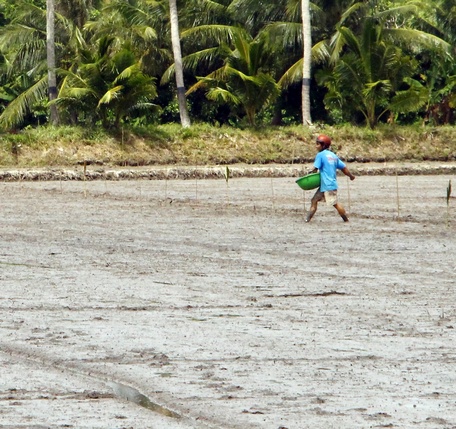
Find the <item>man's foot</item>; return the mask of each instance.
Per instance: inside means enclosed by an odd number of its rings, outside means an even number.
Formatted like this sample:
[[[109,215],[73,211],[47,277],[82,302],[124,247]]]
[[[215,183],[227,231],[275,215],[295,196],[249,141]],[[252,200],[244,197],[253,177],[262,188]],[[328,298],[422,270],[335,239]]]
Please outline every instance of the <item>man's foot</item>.
[[[344,222],[349,222],[349,220],[347,216],[345,215],[343,215],[341,216]]]

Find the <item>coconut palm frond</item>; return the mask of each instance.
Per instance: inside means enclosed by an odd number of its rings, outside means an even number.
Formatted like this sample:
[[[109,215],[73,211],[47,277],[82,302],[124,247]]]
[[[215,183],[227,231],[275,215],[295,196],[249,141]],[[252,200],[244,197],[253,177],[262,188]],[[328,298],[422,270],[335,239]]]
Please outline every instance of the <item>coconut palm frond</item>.
[[[236,77],[240,78],[243,82],[255,82],[256,80],[256,76],[254,76],[248,75],[237,69],[229,66],[224,67],[224,76],[229,77]]]
[[[93,90],[90,86],[88,80],[84,79],[79,75],[70,71],[66,70],[59,69],[57,71],[59,75],[64,77],[58,94],[58,98],[65,98],[71,90],[75,89],[84,90],[86,89],[93,92]]]
[[[342,52],[344,47],[347,43],[345,37],[345,33],[350,31],[345,27],[337,27],[337,30],[331,38],[329,44],[329,53],[330,51],[329,60],[330,64],[336,64],[340,58]],[[349,35],[349,37],[351,40],[353,36]]]
[[[324,63],[329,60],[330,56],[331,56],[330,49],[328,45],[327,41],[323,40],[314,45],[312,48],[312,59],[313,63],[318,64]]]
[[[448,83],[452,85],[456,85],[456,75],[452,75],[454,76],[449,76],[447,79]]]
[[[228,25],[203,25],[196,27],[190,28],[181,32],[181,36],[182,40],[190,37],[197,38],[206,42],[209,41],[213,41],[219,43],[231,43],[236,36],[241,37],[250,37],[245,29]]]
[[[408,84],[409,88],[406,90],[396,92],[390,103],[389,107],[392,111],[405,113],[418,111],[428,103],[430,94],[428,89],[415,79],[408,78],[403,81]]]
[[[212,14],[216,16],[220,16],[222,15],[230,12],[230,7],[233,5],[229,5],[228,8],[222,4],[214,1],[206,0],[202,2],[200,2],[200,12],[205,14],[208,15]],[[234,5],[234,9],[236,8]]]
[[[160,85],[164,85],[170,82],[171,80],[175,75],[175,70],[174,63],[166,69],[162,76],[160,80]]]
[[[129,78],[135,73],[140,72],[138,64],[134,64],[128,67],[127,67],[119,73],[117,77],[114,79],[113,84],[115,84],[119,82],[120,81],[125,80]]]
[[[46,10],[33,2],[27,1],[20,1],[15,2],[17,8],[14,15],[12,22],[13,24],[18,22],[23,23],[27,23],[38,26],[45,23],[46,17]],[[42,26],[44,29],[45,25]]]
[[[90,88],[80,87],[74,87],[69,89],[65,95],[65,97],[58,98],[57,101],[61,100],[70,99],[84,99],[90,96],[96,97],[96,93]]]
[[[134,111],[132,110],[139,111],[147,111],[158,112],[162,109],[157,105],[153,103],[147,102],[140,102],[138,103],[137,103],[128,110],[130,111]]]
[[[114,99],[117,99],[120,95],[120,94],[124,87],[123,85],[119,85],[117,86],[112,88],[107,91],[100,99],[98,103],[98,107],[99,107],[103,104],[107,104],[111,103]]]
[[[363,53],[361,52],[363,51],[360,40],[356,36],[352,30],[346,27],[340,27],[338,31],[342,37],[338,42],[348,46],[352,52],[354,52],[358,57],[362,57]],[[342,45],[338,49],[342,50]]]
[[[0,36],[0,50],[7,53],[7,57],[12,67],[16,70],[26,71],[37,64],[35,63],[45,61],[45,51],[46,41],[42,34],[33,28],[18,25],[16,26],[9,26],[7,31],[3,31]]]
[[[425,49],[430,49],[432,50],[439,49],[444,53],[448,55],[452,55],[452,45],[444,40],[431,34],[419,30],[409,29],[398,28],[394,29],[384,29],[384,37],[396,42],[401,42],[408,46],[412,51],[419,52]]]
[[[427,94],[423,94],[419,92],[415,92],[410,90],[398,92],[392,99],[389,105],[390,110],[394,112],[403,113],[415,112],[418,111],[426,105],[427,99]]]
[[[370,98],[375,96],[382,92],[388,93],[391,89],[391,82],[388,80],[378,80],[378,81],[366,83],[363,90],[363,96],[367,98]]]
[[[282,76],[279,80],[278,83],[282,88],[286,88],[291,85],[302,80],[303,72],[303,58],[301,58],[288,69]]]
[[[36,38],[35,36],[39,34],[42,38],[43,34],[40,31],[33,27],[28,26],[21,24],[11,24],[8,26],[3,28],[0,34],[0,49],[5,51],[10,47],[20,46],[31,41]]]
[[[264,29],[265,32],[267,32],[272,40],[280,41],[280,46],[284,48],[292,48],[296,46],[302,46],[302,24],[293,22],[276,22],[267,25]]]
[[[347,55],[344,59],[339,62],[336,68],[336,73],[339,80],[345,85],[351,83],[351,88],[357,87],[361,90],[366,82],[366,74],[364,69],[362,60],[361,60],[353,55]]]
[[[251,46],[250,41],[244,38],[240,37],[235,37],[234,40],[234,45],[237,51],[233,52],[233,57],[243,59],[241,60],[247,64],[250,64]]]
[[[144,39],[146,42],[150,42],[155,40],[158,38],[157,31],[153,28],[149,26],[144,26],[146,27],[141,27],[142,32]]]
[[[236,95],[229,91],[223,88],[217,87],[213,88],[210,88],[206,94],[206,96],[209,100],[232,104],[236,106],[241,105],[241,100]]]
[[[212,86],[210,85],[213,81],[215,83],[216,81],[207,77],[197,77],[197,82],[189,88],[186,92],[186,96],[200,89],[204,88],[208,86]]]
[[[34,104],[47,98],[48,81],[47,80],[47,76],[41,79],[12,101],[8,105],[2,113],[0,117],[0,127],[6,129],[17,126],[21,123],[25,116],[31,109]]]
[[[225,74],[225,67],[221,67],[205,77],[197,77],[198,82],[193,85],[187,90],[186,95],[187,95],[201,88],[206,87],[213,86],[217,86],[217,82],[224,78]]]
[[[366,5],[364,2],[360,1],[355,3],[346,9],[341,16],[341,17],[339,21],[339,25],[342,25],[346,20],[359,11],[363,11],[366,9]]]
[[[423,6],[418,4],[422,2],[409,2],[407,4],[389,8],[383,11],[379,11],[375,13],[376,18],[387,18],[391,16],[395,17],[398,15],[403,15],[416,14],[420,9]]]
[[[183,58],[183,64],[184,70],[195,72],[197,68],[202,65],[210,69],[212,65],[225,53],[229,51],[225,45],[221,45],[220,47],[215,47],[206,49],[190,54]],[[162,76],[159,84],[165,84],[169,82],[174,75],[175,71],[174,64],[168,67]]]
[[[148,22],[150,18],[145,10],[137,6],[136,2],[122,1],[116,0],[107,5],[105,10],[113,13],[117,13],[121,15],[128,22],[133,26],[143,25]]]
[[[204,49],[193,53],[183,58],[183,63],[184,69],[190,71],[195,71],[199,65],[210,69],[216,62],[225,56],[230,52],[229,48],[225,45],[221,45],[221,46]]]
[[[269,104],[273,101],[279,96],[280,92],[280,87],[272,77],[268,74],[264,73],[260,73],[256,78],[254,82],[258,89],[255,106],[259,112],[265,105]]]

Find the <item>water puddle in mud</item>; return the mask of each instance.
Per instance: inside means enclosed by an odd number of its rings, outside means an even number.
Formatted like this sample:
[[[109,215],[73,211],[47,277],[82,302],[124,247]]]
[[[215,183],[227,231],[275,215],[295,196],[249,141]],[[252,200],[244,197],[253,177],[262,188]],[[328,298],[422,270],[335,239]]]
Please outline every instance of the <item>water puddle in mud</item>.
[[[147,409],[165,416],[173,418],[182,418],[179,414],[169,409],[151,401],[148,397],[143,394],[136,389],[126,385],[120,383],[114,382],[110,382],[109,385],[113,390],[115,395],[129,401],[134,403]]]

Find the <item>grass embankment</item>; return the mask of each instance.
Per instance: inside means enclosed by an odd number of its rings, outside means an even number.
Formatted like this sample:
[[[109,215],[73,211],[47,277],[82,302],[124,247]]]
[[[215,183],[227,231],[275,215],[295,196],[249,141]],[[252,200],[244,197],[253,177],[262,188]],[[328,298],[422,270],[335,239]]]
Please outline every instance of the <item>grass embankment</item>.
[[[116,166],[187,165],[212,165],[241,163],[254,164],[280,163],[285,164],[311,162],[315,155],[315,137],[321,132],[333,137],[333,148],[346,162],[425,161],[456,161],[456,127],[420,127],[380,126],[374,130],[350,126],[335,127],[315,126],[309,129],[301,126],[273,127],[243,130],[229,127],[211,127],[207,125],[195,125],[184,130],[177,123],[146,128],[124,129],[114,135],[100,129],[87,129],[79,127],[43,127],[25,130],[17,134],[0,134],[0,167],[11,168],[61,167],[85,164],[94,164]]]

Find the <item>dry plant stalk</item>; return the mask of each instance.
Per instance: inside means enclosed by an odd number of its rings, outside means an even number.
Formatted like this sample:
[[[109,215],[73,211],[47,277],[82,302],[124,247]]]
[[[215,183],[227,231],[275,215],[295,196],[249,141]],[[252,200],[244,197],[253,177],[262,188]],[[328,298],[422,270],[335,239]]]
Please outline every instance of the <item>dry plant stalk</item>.
[[[87,192],[86,181],[86,177],[87,165],[85,160],[84,162],[83,178],[84,186],[84,198],[87,198]]]
[[[273,178],[271,176],[270,180],[271,178],[271,184],[272,200],[272,211],[275,212],[275,195],[273,182]]]
[[[229,187],[230,170],[228,166],[226,166],[224,174],[226,182],[227,192],[227,206],[231,205],[230,204]]]
[[[400,203],[399,186],[398,175],[396,171],[396,190],[397,210],[397,218],[399,221],[400,217]]]

